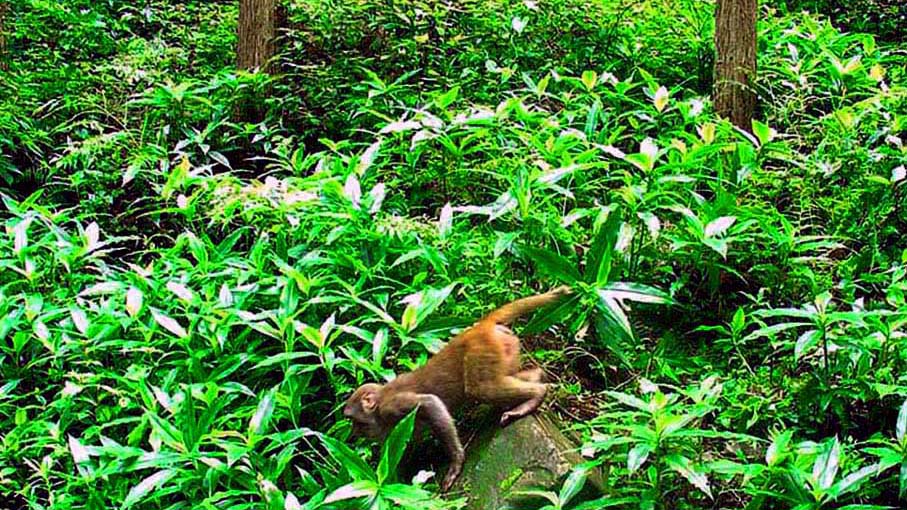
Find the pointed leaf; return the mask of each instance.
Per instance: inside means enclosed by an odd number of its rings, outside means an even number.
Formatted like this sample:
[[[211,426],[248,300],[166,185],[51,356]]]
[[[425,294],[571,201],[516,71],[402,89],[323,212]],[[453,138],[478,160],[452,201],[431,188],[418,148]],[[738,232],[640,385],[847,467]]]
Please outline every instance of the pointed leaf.
[[[412,436],[417,409],[413,409],[404,419],[397,423],[385,441],[382,447],[382,452],[377,471],[378,483],[381,486],[391,475],[396,473],[399,462],[403,455]]]
[[[550,250],[523,245],[520,250],[531,258],[540,271],[554,277],[561,283],[572,284],[579,280],[581,277],[574,264],[564,257]]]
[[[652,450],[651,446],[646,443],[640,443],[630,450],[629,455],[628,453],[627,468],[631,474],[637,471],[644,464]]]
[[[145,498],[148,494],[162,486],[178,472],[173,469],[167,469],[155,473],[147,477],[131,489],[123,501],[121,508],[128,509]]]
[[[278,387],[274,387],[265,394],[260,401],[254,414],[250,420],[248,428],[248,434],[250,437],[259,436],[266,432],[268,426],[275,407],[275,398]]]
[[[708,478],[696,467],[692,463],[688,458],[679,455],[673,454],[665,457],[665,462],[668,467],[680,474],[696,487],[706,494],[709,498],[713,498],[709,485]]]
[[[188,337],[188,334],[184,328],[174,319],[153,308],[151,308],[152,315],[155,321],[171,333],[180,338],[184,338]]]

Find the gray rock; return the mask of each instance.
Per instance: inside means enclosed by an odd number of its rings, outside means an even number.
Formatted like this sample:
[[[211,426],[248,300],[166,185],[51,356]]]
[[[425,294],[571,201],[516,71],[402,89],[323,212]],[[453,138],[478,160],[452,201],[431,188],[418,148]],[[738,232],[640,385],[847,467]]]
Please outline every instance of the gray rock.
[[[452,492],[467,496],[467,510],[495,510],[513,508],[524,510],[542,507],[543,503],[534,505],[514,493],[521,490],[536,489],[558,491],[564,478],[574,467],[584,461],[577,451],[577,444],[569,439],[562,433],[555,417],[549,414],[542,413],[529,416],[502,428],[496,424],[486,425],[468,447],[467,458],[463,472]],[[596,472],[591,472],[586,486],[602,488],[600,475]]]

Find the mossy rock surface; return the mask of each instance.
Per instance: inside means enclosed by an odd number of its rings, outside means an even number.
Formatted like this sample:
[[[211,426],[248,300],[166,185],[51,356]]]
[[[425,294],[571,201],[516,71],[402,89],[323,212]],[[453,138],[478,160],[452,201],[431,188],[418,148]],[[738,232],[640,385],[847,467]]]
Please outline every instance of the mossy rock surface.
[[[485,426],[468,447],[464,470],[453,491],[467,496],[467,510],[527,509],[536,508],[531,502],[517,496],[513,492],[530,489],[558,490],[562,481],[574,466],[584,461],[577,451],[577,444],[566,437],[561,431],[557,421],[551,414],[533,414],[502,428],[493,423]],[[601,487],[601,480],[597,473],[591,473],[587,485]]]

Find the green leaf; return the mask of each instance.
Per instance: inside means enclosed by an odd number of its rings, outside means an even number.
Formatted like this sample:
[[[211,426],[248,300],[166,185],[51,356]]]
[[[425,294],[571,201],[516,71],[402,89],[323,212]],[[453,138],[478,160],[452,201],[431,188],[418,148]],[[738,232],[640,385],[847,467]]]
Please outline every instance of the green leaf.
[[[652,451],[652,447],[646,443],[637,444],[637,445],[629,451],[627,462],[627,468],[631,474],[637,471],[645,462]]]
[[[812,476],[813,480],[817,483],[820,489],[827,490],[831,487],[833,483],[839,468],[840,444],[836,436],[832,441],[832,446],[817,457],[813,465]]]
[[[676,454],[672,454],[665,457],[665,464],[671,469],[680,474],[696,487],[698,488],[710,498],[713,498],[709,485],[708,479],[705,474],[700,471],[698,467],[694,466],[688,458]]]
[[[755,134],[759,141],[760,145],[764,145],[768,143],[773,139],[776,134],[774,130],[767,125],[757,120],[753,119],[752,124],[753,133]]]
[[[902,405],[899,412],[897,419],[896,426],[896,437],[899,442],[903,442],[905,437],[907,437],[907,400],[905,400]]]
[[[536,313],[524,328],[524,331],[529,334],[539,333],[545,331],[554,324],[561,323],[567,317],[577,309],[581,298],[578,294],[574,294],[565,299],[561,299],[553,308],[542,313]]]
[[[331,456],[347,471],[351,478],[360,481],[367,481],[376,482],[376,473],[363,461],[361,457],[342,442],[323,434],[319,434],[318,436]]]
[[[613,391],[605,391],[604,393],[610,396],[623,404],[643,412],[647,414],[651,412],[649,403],[642,400],[637,397],[624,393]]]
[[[174,319],[153,308],[151,308],[152,315],[155,321],[171,333],[180,338],[184,338],[188,337],[188,334],[184,328]]]
[[[260,401],[254,414],[250,420],[248,428],[248,434],[250,439],[256,436],[259,436],[266,432],[274,411],[275,403],[275,398],[277,391],[277,387],[274,387],[265,394]]]
[[[366,480],[358,480],[340,487],[326,497],[322,503],[324,505],[341,501],[366,497],[373,497],[378,493],[378,488],[373,481]]]
[[[595,71],[587,70],[582,73],[581,77],[581,81],[587,90],[588,91],[592,91],[595,87],[598,81],[598,76]]]
[[[600,285],[607,283],[611,269],[613,252],[621,225],[621,215],[616,211],[609,211],[606,221],[599,226],[585,260],[585,282]]]
[[[776,435],[766,452],[766,463],[769,467],[773,467],[779,465],[781,461],[790,455],[788,448],[794,432],[790,430],[785,431]]]
[[[839,482],[832,487],[829,493],[834,499],[857,490],[865,480],[881,472],[879,464],[873,464],[864,467],[846,476]]]
[[[397,423],[386,439],[382,447],[381,458],[377,470],[377,480],[379,485],[383,485],[388,480],[390,476],[396,473],[399,462],[402,457],[411,438],[418,409],[414,409],[403,419]]]
[[[571,471],[571,472],[561,487],[558,498],[562,507],[567,505],[582,489],[586,482],[588,474],[588,469],[580,467]]]
[[[795,360],[799,360],[803,354],[816,345],[817,345],[821,337],[821,332],[816,330],[808,330],[800,335],[795,345],[795,350],[794,352]]]
[[[531,258],[538,268],[549,275],[555,277],[560,283],[573,284],[578,281],[581,277],[574,264],[562,256],[549,250],[524,245],[519,249]]]
[[[174,425],[151,412],[146,412],[146,415],[155,431],[160,437],[164,444],[177,451],[186,453],[186,448],[183,441],[182,433]]]
[[[675,304],[674,300],[666,293],[654,287],[642,284],[626,282],[615,282],[599,287],[598,292],[600,296],[604,296],[621,301],[627,300],[644,303],[657,304]]]
[[[121,506],[121,509],[126,509],[131,507],[145,498],[148,494],[164,485],[167,481],[175,475],[177,471],[173,469],[167,469],[155,473],[147,477],[129,491]]]

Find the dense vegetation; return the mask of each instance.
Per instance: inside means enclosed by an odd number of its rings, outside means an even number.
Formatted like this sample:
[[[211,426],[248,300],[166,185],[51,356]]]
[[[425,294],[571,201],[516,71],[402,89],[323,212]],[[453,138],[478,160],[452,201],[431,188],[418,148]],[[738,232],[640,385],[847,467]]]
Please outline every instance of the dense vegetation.
[[[546,508],[695,508],[806,509],[904,507],[907,497],[907,87],[904,7],[896,2],[863,2],[842,13],[837,2],[764,2],[759,23],[759,117],[748,134],[713,116],[711,108],[713,5],[697,0],[469,0],[464,2],[295,0],[286,6],[287,25],[274,77],[233,70],[236,8],[233,1],[18,0],[6,19],[9,70],[0,72],[0,184],[5,232],[0,237],[0,495],[36,508],[439,508],[459,505],[457,494],[438,498],[436,480],[397,478],[394,468],[410,435],[405,423],[379,452],[351,440],[338,406],[353,386],[418,366],[452,333],[498,303],[567,282],[579,297],[521,327],[531,358],[559,382],[549,401],[584,438],[587,460]],[[587,469],[607,470],[606,492],[593,502],[568,501]],[[259,123],[239,122],[237,112],[252,103],[264,113]],[[802,7],[833,14],[833,22]]]

